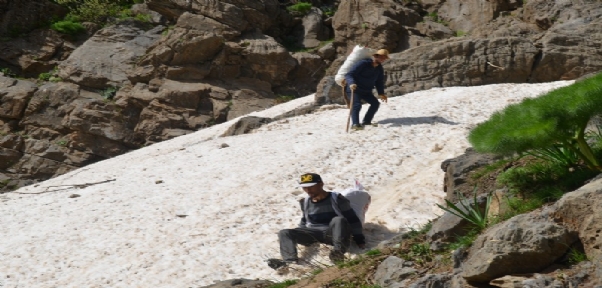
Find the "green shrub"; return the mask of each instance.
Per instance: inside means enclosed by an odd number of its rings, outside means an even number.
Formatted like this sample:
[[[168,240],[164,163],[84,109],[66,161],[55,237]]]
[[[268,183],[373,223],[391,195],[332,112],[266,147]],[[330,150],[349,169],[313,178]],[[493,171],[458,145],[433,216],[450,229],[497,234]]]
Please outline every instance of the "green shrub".
[[[562,164],[555,162],[543,162],[539,161],[530,163],[522,167],[513,167],[501,173],[496,180],[499,186],[507,186],[512,193],[519,193],[526,197],[539,197],[544,203],[559,199],[564,192],[576,189],[584,184],[586,180],[590,179],[598,173],[592,170],[581,168],[568,169]]]
[[[60,21],[56,22],[51,25],[51,29],[52,29],[60,33],[70,35],[76,35],[82,33],[86,31],[85,27],[81,24],[76,22],[68,21]]]
[[[38,75],[38,80],[45,81],[49,81],[52,75],[52,73],[50,72],[43,72]]]
[[[17,76],[16,75],[10,68],[0,68],[0,73],[2,73],[5,77],[9,77],[13,78]]]
[[[124,8],[129,8],[132,4],[140,2],[136,0],[55,0],[53,1],[68,8],[70,12],[70,17],[77,17],[79,21],[86,22],[86,21],[98,23],[104,23],[111,17],[119,17]]]
[[[336,8],[331,6],[325,6],[321,7],[321,9],[326,16],[331,17],[336,13]]]
[[[312,4],[310,3],[303,2],[299,2],[295,4],[288,7],[287,8],[288,11],[290,12],[297,13],[302,15],[306,15],[311,9],[312,8]]]
[[[105,99],[108,100],[112,100],[119,88],[111,86],[104,90],[100,91],[101,96]]]
[[[295,97],[290,95],[278,95],[275,100],[275,104],[279,104],[287,102],[295,99]]]
[[[584,261],[588,261],[589,260],[587,256],[583,251],[579,249],[571,248],[569,251],[568,258],[568,262],[573,265]]]
[[[456,240],[448,245],[447,248],[449,250],[455,250],[461,248],[470,247],[479,235],[479,230],[475,229],[471,229],[466,235],[456,237]]]
[[[457,37],[461,37],[466,35],[467,33],[465,31],[459,30],[455,32],[455,36]]]
[[[558,143],[574,151],[589,169],[602,171],[601,167],[590,146],[585,140],[585,129],[589,120],[594,116],[602,113],[602,73],[595,76],[555,90],[536,98],[524,100],[520,103],[508,106],[504,110],[496,112],[485,122],[480,124],[471,131],[468,138],[475,150],[482,153],[493,153],[507,155],[524,152],[535,149],[546,148]]]
[[[428,13],[427,17],[431,18],[432,21],[437,22],[439,21],[438,13],[436,11],[434,12]]]
[[[536,209],[546,204],[560,199],[567,191],[571,191],[581,186],[589,179],[595,176],[598,172],[582,167],[578,167],[569,169],[559,162],[550,162],[539,159],[535,159],[522,166],[512,167],[499,174],[496,181],[499,186],[504,186],[508,187],[510,195],[506,196],[506,202],[508,209],[496,218],[493,222],[504,221],[516,215],[525,213]]]
[[[432,223],[430,220],[429,222],[422,226],[418,230],[412,227],[409,228],[409,231],[402,236],[403,239],[414,239],[418,237],[426,234],[432,227]]]
[[[147,14],[136,14],[134,18],[136,20],[142,22],[147,23],[151,22],[151,16]]]

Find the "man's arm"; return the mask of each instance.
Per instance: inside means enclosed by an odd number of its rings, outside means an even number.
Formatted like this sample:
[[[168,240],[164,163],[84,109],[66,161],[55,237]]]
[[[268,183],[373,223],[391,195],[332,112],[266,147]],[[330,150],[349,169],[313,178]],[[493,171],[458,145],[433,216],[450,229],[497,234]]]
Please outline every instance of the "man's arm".
[[[351,207],[349,200],[340,194],[337,200],[339,208],[344,217],[346,218],[351,227],[353,238],[357,245],[362,249],[365,245],[365,237],[363,234],[363,229],[362,224],[359,218]]]
[[[384,89],[384,70],[381,64],[380,68],[377,73],[378,73],[377,78],[375,84],[376,89],[378,93],[378,95],[383,95],[385,94]]]
[[[305,228],[307,223],[305,216],[304,208],[305,198],[301,199],[300,198],[299,202],[302,214],[302,217],[300,223],[299,221],[298,227],[303,228]]]

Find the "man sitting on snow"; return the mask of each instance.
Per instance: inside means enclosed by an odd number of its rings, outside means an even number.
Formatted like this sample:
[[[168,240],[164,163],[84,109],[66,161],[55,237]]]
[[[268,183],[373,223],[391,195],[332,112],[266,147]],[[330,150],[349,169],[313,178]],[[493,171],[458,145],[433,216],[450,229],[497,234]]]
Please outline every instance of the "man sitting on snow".
[[[308,246],[318,242],[334,246],[334,248],[330,253],[329,258],[334,262],[344,261],[344,254],[349,248],[352,234],[355,242],[361,248],[365,248],[365,238],[362,232],[362,223],[352,208],[348,199],[341,195],[328,192],[323,189],[324,184],[319,174],[312,173],[302,174],[299,184],[309,196],[301,203],[303,216],[298,227],[293,229],[284,229],[279,231],[280,251],[282,259],[268,259],[268,265],[274,269],[298,262],[297,244]]]

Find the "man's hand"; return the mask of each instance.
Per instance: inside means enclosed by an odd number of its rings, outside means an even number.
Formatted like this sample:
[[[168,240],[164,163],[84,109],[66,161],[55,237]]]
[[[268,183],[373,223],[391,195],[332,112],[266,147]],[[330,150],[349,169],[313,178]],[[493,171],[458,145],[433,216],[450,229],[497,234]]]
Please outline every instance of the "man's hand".
[[[383,95],[379,95],[379,97],[381,100],[382,101],[385,103],[387,103],[388,99],[386,95],[382,94]]]
[[[357,86],[356,84],[351,84],[350,87],[351,90],[356,90]]]

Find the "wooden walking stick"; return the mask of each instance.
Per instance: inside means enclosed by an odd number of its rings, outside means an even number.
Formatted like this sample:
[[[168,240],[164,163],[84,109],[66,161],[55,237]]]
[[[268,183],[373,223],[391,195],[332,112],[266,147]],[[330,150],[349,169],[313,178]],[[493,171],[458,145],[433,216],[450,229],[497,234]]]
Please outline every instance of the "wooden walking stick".
[[[342,80],[342,95],[345,103],[349,108],[349,99],[348,101],[346,91],[345,89],[346,85],[346,81],[344,80]]]
[[[354,98],[354,91],[353,89],[349,89],[351,90],[351,98],[349,108],[349,113],[346,124],[346,133],[348,133],[349,128],[349,124],[352,113]]]

